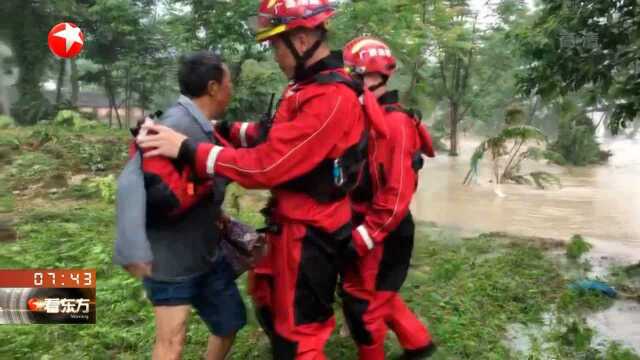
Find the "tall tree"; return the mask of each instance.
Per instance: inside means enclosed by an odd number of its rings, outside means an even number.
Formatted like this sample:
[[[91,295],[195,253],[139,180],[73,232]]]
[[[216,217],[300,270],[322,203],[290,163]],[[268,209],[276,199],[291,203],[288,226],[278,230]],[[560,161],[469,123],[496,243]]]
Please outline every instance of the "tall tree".
[[[501,0],[492,10],[491,22],[481,24],[486,29],[480,35],[474,63],[473,74],[469,86],[471,90],[468,100],[471,106],[467,118],[473,120],[474,124],[463,124],[462,128],[472,128],[477,132],[488,135],[500,132],[504,124],[507,109],[516,103],[520,105],[527,116],[527,124],[532,126],[532,121],[540,106],[538,98],[522,96],[517,92],[516,74],[526,65],[526,61],[517,51],[517,45],[511,38],[510,33],[515,29],[530,25],[530,16],[526,5],[518,0]]]
[[[445,96],[448,103],[448,115],[450,135],[450,147],[449,156],[458,156],[458,127],[470,108],[470,103],[467,98],[469,91],[469,84],[477,49],[477,15],[471,13],[465,0],[451,8],[447,21],[449,25],[443,24],[446,32],[438,40],[438,66]],[[471,29],[467,28],[469,19],[471,23]],[[453,38],[447,35],[456,34]]]
[[[429,0],[425,1],[411,0],[396,2],[374,0],[372,1],[353,1],[348,4],[344,12],[342,20],[338,19],[340,41],[346,41],[344,34],[352,38],[363,33],[369,33],[380,37],[389,43],[399,61],[400,65],[393,85],[401,85],[403,103],[409,106],[424,107],[426,97],[436,102],[446,100],[451,143],[450,155],[457,156],[458,126],[469,110],[471,105],[470,86],[478,44],[480,29],[475,25],[476,17],[470,10],[467,1],[459,1]]]
[[[541,0],[539,15],[532,27],[528,29],[522,29],[516,35],[523,52],[531,62],[526,72],[519,79],[521,90],[526,94],[537,94],[547,99],[581,90],[590,91],[590,106],[599,107],[604,103],[612,108],[610,123],[612,130],[616,131],[628,121],[635,119],[640,112],[640,28],[640,4],[635,0],[598,1],[558,0]]]
[[[132,57],[139,56],[140,61],[144,61],[141,53],[137,52],[140,46],[147,44],[148,37],[141,21],[143,14],[144,8],[142,3],[128,0],[98,0],[88,10],[87,21],[85,25],[87,36],[85,55],[100,66],[96,71],[83,74],[82,80],[93,82],[102,86],[108,99],[110,107],[110,126],[114,113],[120,128],[123,125],[119,110],[122,101],[118,101],[125,82],[125,71],[128,67],[127,60],[131,61]]]
[[[0,33],[12,49],[14,61],[18,68],[18,76],[16,87],[18,94],[18,99],[12,107],[12,114],[18,123],[27,124],[34,123],[50,111],[50,105],[40,90],[40,82],[51,58],[46,42],[42,41],[43,37],[49,30],[53,21],[52,15],[55,11],[55,2],[45,2],[14,0],[8,0],[0,2],[0,13],[6,14],[0,22]]]
[[[79,72],[77,63],[77,59],[73,58],[75,59],[71,59],[70,69],[71,69],[70,73],[71,95],[71,102],[72,106],[77,106],[78,99],[79,95],[80,86],[79,85]]]
[[[58,62],[58,75],[56,85],[56,98],[55,102],[57,106],[61,106],[60,105],[62,101],[62,89],[63,89],[66,70],[66,66],[67,62],[66,59],[59,59]]]
[[[236,91],[225,117],[230,120],[243,119],[254,119],[266,110],[270,94],[275,92],[279,93],[286,82],[274,62],[268,59],[269,53],[264,45],[256,43],[254,33],[251,28],[252,18],[256,17],[257,3],[252,0],[237,0],[232,2],[195,0],[174,0],[170,2],[175,6],[169,8],[170,15],[166,21],[170,29],[169,34],[179,53],[207,49],[220,52],[231,71]]]

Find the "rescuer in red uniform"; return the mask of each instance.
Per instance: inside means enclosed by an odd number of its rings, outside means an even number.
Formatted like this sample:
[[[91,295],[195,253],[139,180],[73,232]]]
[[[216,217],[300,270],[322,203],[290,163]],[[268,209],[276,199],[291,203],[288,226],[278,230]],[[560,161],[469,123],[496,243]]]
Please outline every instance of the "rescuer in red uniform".
[[[153,148],[145,156],[164,155],[191,164],[198,177],[224,176],[247,188],[271,188],[272,198],[268,212],[270,256],[254,270],[250,286],[259,319],[271,340],[274,359],[325,359],[323,349],[335,325],[332,307],[338,274],[342,265],[343,255],[351,240],[351,202],[347,195],[354,186],[367,158],[369,130],[382,129],[366,108],[367,95],[375,102],[373,95],[358,88],[345,71],[341,52],[331,53],[327,45],[325,23],[336,11],[327,0],[263,0],[259,9],[257,40],[270,42],[276,60],[291,82],[284,91],[266,140],[253,148],[235,149],[202,143],[198,144],[171,129],[157,125],[147,127],[150,134],[138,137],[138,144],[144,148]],[[380,116],[379,123],[384,120],[380,107],[375,104]]]
[[[356,77],[361,75],[365,86],[376,95],[386,114],[385,119],[389,138],[380,140],[374,138],[369,144],[368,171],[358,186],[352,193],[354,216],[353,244],[359,256],[357,263],[346,272],[342,282],[343,309],[353,337],[359,348],[359,358],[369,360],[384,359],[384,340],[388,327],[395,332],[405,352],[405,358],[421,358],[429,356],[435,348],[428,330],[411,311],[403,301],[398,292],[406,278],[413,246],[414,234],[414,223],[408,208],[417,186],[417,174],[423,163],[422,154],[431,157],[435,156],[429,134],[414,113],[406,110],[399,104],[397,91],[386,92],[386,84],[396,67],[396,61],[387,45],[377,39],[369,37],[360,37],[347,44],[343,51],[345,64]]]

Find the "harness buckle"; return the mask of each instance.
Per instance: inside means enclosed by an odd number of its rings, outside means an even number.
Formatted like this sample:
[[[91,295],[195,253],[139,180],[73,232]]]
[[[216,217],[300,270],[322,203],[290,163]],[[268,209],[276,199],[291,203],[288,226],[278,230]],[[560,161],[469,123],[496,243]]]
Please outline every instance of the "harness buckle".
[[[334,184],[339,187],[343,185],[345,180],[344,178],[344,174],[340,159],[341,158],[338,158],[334,160],[333,169],[333,174]]]

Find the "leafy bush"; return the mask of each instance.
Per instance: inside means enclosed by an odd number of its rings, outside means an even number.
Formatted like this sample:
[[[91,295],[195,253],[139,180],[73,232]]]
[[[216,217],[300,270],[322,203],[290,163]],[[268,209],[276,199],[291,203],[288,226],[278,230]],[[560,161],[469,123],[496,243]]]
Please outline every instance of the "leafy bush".
[[[543,131],[531,125],[525,125],[525,113],[519,105],[513,103],[505,110],[504,121],[505,125],[497,135],[488,137],[476,148],[470,160],[470,168],[464,180],[464,184],[470,184],[478,175],[480,162],[487,152],[493,162],[494,180],[496,184],[511,182],[518,184],[534,185],[544,190],[547,186],[561,186],[560,178],[550,173],[538,171],[525,174],[521,173],[521,165],[526,159],[539,161],[545,158],[562,156],[542,147],[547,143],[547,139]],[[504,165],[499,164],[501,159],[505,161]]]
[[[224,119],[234,121],[238,119],[257,119],[266,111],[269,100],[272,93],[279,94],[280,90],[285,84],[285,80],[282,76],[277,64],[273,60],[269,59],[265,61],[258,61],[251,59],[243,63],[240,77],[236,80],[234,96],[225,113]]]
[[[574,235],[571,240],[567,247],[566,252],[566,256],[571,259],[576,260],[580,258],[584,254],[590,251],[592,247],[591,243],[586,242],[581,235]]]
[[[581,112],[572,117],[561,118],[559,122],[559,131],[557,140],[551,144],[550,149],[562,156],[562,158],[549,159],[563,166],[563,160],[570,164],[578,166],[584,166],[601,162],[609,157],[608,153],[601,150],[599,145],[595,138],[595,133],[596,129],[592,121],[584,112]]]
[[[32,147],[37,149],[46,144],[51,142],[53,143],[57,143],[60,137],[60,131],[55,127],[50,125],[48,121],[44,121],[34,127],[34,129],[27,137],[27,142],[31,144]]]
[[[35,91],[25,96],[20,96],[16,103],[13,104],[11,108],[11,114],[16,121],[17,124],[24,125],[32,125],[44,119],[51,119],[53,108],[46,98],[45,99],[39,91]]]
[[[558,177],[546,172],[532,172],[528,174],[521,174],[521,164],[525,159],[540,160],[547,151],[538,146],[546,142],[546,138],[540,129],[526,125],[511,125],[504,128],[498,135],[485,139],[475,150],[470,161],[470,168],[464,180],[464,184],[470,184],[478,175],[480,162],[488,152],[494,164],[494,180],[498,184],[509,181],[519,184],[535,185],[539,188],[543,189],[550,185],[561,185]],[[519,112],[511,109],[507,116],[506,123],[516,123],[521,120],[517,119]],[[499,166],[499,159],[506,159],[503,167]],[[523,147],[528,143],[535,143],[535,145],[527,148]]]
[[[53,124],[57,126],[69,127],[73,127],[75,129],[80,129],[94,126],[95,122],[92,122],[85,118],[79,113],[73,110],[60,110],[57,114],[54,119]]]
[[[505,117],[504,121],[507,126],[523,125],[525,122],[525,114],[521,107],[517,105],[513,104],[506,109],[505,113]]]
[[[93,172],[105,170],[105,163],[106,157],[110,153],[103,151],[105,147],[100,144],[80,144],[77,150],[77,154],[82,161],[83,165]]]
[[[594,335],[594,331],[583,321],[573,321],[561,335],[559,333],[560,341],[564,346],[574,348],[579,351],[584,351],[589,350],[592,339]]]
[[[87,129],[78,129],[55,125],[48,123],[39,123],[27,137],[24,143],[27,148],[45,153],[59,159],[64,159],[63,166],[73,172],[86,171],[97,172],[114,170],[123,164],[127,156],[126,146],[128,142],[121,136],[125,132],[113,131],[97,126]]]
[[[14,156],[19,153],[20,145],[20,140],[8,131],[4,131],[9,134],[3,134],[0,137],[0,165],[6,162]]]
[[[102,199],[106,203],[111,204],[115,203],[116,195],[116,180],[113,174],[104,177],[100,177],[92,179],[89,183],[89,187],[98,191]]]
[[[564,157],[563,155],[555,151],[549,150],[548,150],[544,152],[543,156],[544,158],[552,163],[562,166],[567,166],[568,162]]]
[[[13,118],[9,116],[5,115],[0,115],[0,129],[7,129],[15,126],[15,122]]]

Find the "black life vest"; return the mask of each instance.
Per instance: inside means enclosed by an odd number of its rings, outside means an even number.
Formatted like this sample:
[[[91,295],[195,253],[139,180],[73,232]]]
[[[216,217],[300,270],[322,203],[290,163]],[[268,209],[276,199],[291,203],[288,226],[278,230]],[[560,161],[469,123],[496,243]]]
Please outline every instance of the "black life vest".
[[[278,188],[290,191],[305,193],[317,201],[323,203],[335,202],[346,197],[356,186],[361,175],[364,171],[367,158],[368,138],[369,128],[366,126],[358,142],[350,147],[339,157],[334,159],[330,158],[324,160],[313,169],[307,173],[278,186]],[[354,79],[346,77],[336,72],[329,72],[316,75],[313,80],[320,84],[327,84],[338,83],[346,85],[360,97],[364,92],[363,84]]]

